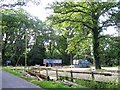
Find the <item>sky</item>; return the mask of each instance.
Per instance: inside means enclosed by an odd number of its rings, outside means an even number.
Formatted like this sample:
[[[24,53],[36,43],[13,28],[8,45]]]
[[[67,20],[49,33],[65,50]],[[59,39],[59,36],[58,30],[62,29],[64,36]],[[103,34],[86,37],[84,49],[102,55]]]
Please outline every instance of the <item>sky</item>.
[[[51,3],[56,0],[41,0],[41,1],[40,5],[36,6],[37,5],[32,5],[28,7],[24,7],[24,9],[28,11],[31,15],[36,16],[43,21],[45,21],[46,17],[50,15],[51,11],[49,10],[47,10],[44,8],[48,6],[48,3]]]

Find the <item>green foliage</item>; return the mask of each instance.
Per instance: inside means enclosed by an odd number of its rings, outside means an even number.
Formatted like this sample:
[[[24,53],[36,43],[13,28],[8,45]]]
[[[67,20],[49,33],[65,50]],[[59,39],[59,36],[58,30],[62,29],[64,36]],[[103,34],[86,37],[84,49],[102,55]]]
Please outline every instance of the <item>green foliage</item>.
[[[45,48],[42,46],[38,45],[34,45],[33,47],[28,54],[28,65],[33,65],[38,64],[43,65],[43,60],[45,57]]]
[[[100,50],[101,54],[100,52],[102,63],[102,64],[108,66],[112,66],[119,65],[120,61],[119,63],[120,54],[119,56],[120,51],[119,47],[120,45],[119,40],[120,42],[120,37],[116,37],[106,36],[105,37],[101,39],[101,44],[100,48],[102,48]]]
[[[100,61],[99,50],[99,46],[100,32],[102,32],[104,28],[115,24],[110,17],[111,17],[113,12],[115,12],[117,11],[112,8],[117,7],[118,7],[119,3],[113,2],[77,2],[73,0],[72,1],[60,2],[56,2],[52,4],[52,5],[48,8],[53,9],[54,13],[48,18],[53,26],[57,29],[59,29],[61,30],[63,35],[67,36],[68,47],[67,48],[68,53],[86,52],[87,46],[88,48],[91,44],[93,47],[93,53],[95,61],[95,65],[97,69],[99,69],[101,68]],[[103,16],[108,15],[108,17],[109,19],[102,21],[100,19],[101,16],[105,17]]]
[[[35,51],[31,53],[37,56],[28,55],[31,56],[29,57],[28,58],[33,57],[32,60],[33,61],[34,63],[32,64],[38,64],[38,62],[40,63],[42,64],[42,62],[41,62],[38,61],[38,59],[41,61],[42,61],[45,56],[44,41],[46,40],[46,36],[44,39],[45,33],[45,31],[43,29],[44,25],[41,21],[34,17],[32,17],[23,10],[21,9],[13,10],[15,9],[2,9],[2,26],[1,24],[2,32],[2,36],[3,43],[2,52],[3,62],[1,63],[5,64],[7,59],[12,61],[12,65],[23,65],[25,64],[24,59],[25,59],[29,62],[27,59],[27,56],[28,52]],[[39,54],[40,50],[42,52]],[[33,60],[36,60],[37,62],[35,62]],[[40,55],[42,56],[39,56]],[[37,58],[34,58],[35,57]]]
[[[5,64],[6,60],[10,60],[12,61],[12,65],[24,65],[24,59],[28,58],[27,59],[29,65],[33,64],[41,64],[42,66],[42,62],[44,58],[52,58],[61,59],[63,60],[63,64],[70,64],[70,60],[75,59],[88,59],[92,62],[94,58],[95,60],[96,68],[101,68],[100,61],[101,63],[100,59],[104,59],[102,63],[105,63],[104,60],[109,58],[105,56],[110,56],[110,60],[109,61],[115,62],[117,65],[117,60],[119,59],[119,55],[116,54],[119,53],[118,45],[119,46],[118,42],[114,41],[114,43],[109,43],[110,47],[105,50],[103,49],[106,47],[105,40],[102,41],[100,32],[102,32],[104,28],[115,24],[120,21],[119,20],[119,14],[118,9],[114,9],[114,7],[118,7],[119,3],[115,2],[100,2],[102,1],[96,2],[76,2],[73,0],[69,1],[63,2],[56,2],[52,4],[49,8],[53,9],[54,13],[49,17],[48,18],[49,20],[43,23],[42,21],[41,21],[36,17],[31,16],[22,9],[1,9],[2,17],[2,23],[0,27],[2,30],[2,42],[3,40],[2,50],[3,64]],[[100,17],[106,17],[106,14],[109,18],[105,20],[101,20]],[[110,52],[115,52],[112,56]]]
[[[25,42],[25,38],[24,40],[25,35],[25,31],[23,30],[24,28],[23,29],[23,24],[27,24],[26,20],[27,21],[29,22],[28,18],[26,16],[23,11],[23,10],[20,9],[19,12],[18,12],[14,10],[6,9],[2,9],[2,27],[1,25],[2,30],[2,34],[3,38],[2,36],[3,41],[2,54],[3,58],[3,62],[4,64],[6,60],[13,60],[13,64],[15,65],[16,60],[21,56],[24,51],[25,47],[24,48]],[[18,53],[15,52],[19,51],[18,52]]]

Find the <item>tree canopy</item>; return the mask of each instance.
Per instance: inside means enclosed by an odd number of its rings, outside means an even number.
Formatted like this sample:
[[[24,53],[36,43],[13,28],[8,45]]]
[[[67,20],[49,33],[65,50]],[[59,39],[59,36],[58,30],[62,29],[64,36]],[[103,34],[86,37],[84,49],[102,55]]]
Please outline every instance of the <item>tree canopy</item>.
[[[21,8],[13,8],[17,6],[23,6],[28,2],[25,2],[25,4],[20,0],[20,4],[19,1],[12,4],[3,4],[1,11],[2,19],[1,23],[0,28],[2,31],[1,35],[2,53],[3,64],[6,64],[7,59],[8,60],[12,61],[12,65],[33,65],[38,64],[43,65],[43,59],[47,58],[48,59],[62,59],[64,65],[68,65],[72,64],[74,58],[75,59],[86,59],[90,61],[92,64],[94,61],[96,69],[100,69],[102,64],[103,65],[110,66],[119,64],[119,51],[120,53],[119,44],[119,37],[116,36],[104,35],[102,33],[107,27],[112,26],[117,26],[119,22],[119,2],[100,2],[102,1],[94,2],[89,2],[91,1],[84,2],[80,2],[73,0],[61,2],[55,2],[47,8],[54,10],[53,11],[53,15],[49,16],[47,21],[43,22],[36,17],[32,16]],[[36,0],[34,1],[38,1],[40,0]]]
[[[83,38],[85,43],[85,44],[87,47],[91,45],[87,44],[90,41],[89,38],[92,37],[93,53],[95,61],[95,65],[97,69],[101,69],[100,59],[99,52],[99,40],[101,37],[100,33],[102,32],[104,28],[110,26],[115,25],[115,22],[111,19],[109,18],[111,17],[113,13],[118,12],[116,9],[113,8],[118,7],[119,3],[117,2],[75,2],[74,0],[72,1],[60,2],[56,2],[52,4],[52,5],[48,8],[53,9],[54,12],[48,19],[53,22],[50,24],[55,25],[56,25],[55,27],[59,28],[60,26],[60,29],[67,27],[73,27],[71,28],[75,31],[74,32],[72,39],[71,37],[70,40],[73,39],[74,43],[72,42],[68,45],[74,48],[73,49],[75,50],[77,49],[73,47],[77,46],[75,44],[74,41],[75,43],[76,40],[79,47],[79,43],[82,43]],[[100,19],[103,15],[103,17],[107,16],[107,18],[106,20],[102,20]],[[71,48],[69,49],[68,47],[68,51],[71,50]]]

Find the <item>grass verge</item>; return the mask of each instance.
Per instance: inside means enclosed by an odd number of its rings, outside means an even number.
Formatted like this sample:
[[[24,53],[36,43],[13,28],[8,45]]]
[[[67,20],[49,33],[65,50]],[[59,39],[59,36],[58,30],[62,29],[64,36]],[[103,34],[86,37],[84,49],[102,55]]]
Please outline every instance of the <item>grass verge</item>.
[[[76,79],[74,79],[74,82],[85,87],[88,87],[90,89],[106,89],[104,90],[109,89],[119,90],[120,87],[118,83],[112,81],[110,82],[103,82],[90,80]],[[58,78],[60,78],[60,80],[61,80],[65,79],[69,81],[70,80],[72,79],[68,77],[64,77],[62,76]]]
[[[71,87],[67,85],[64,85],[62,82],[58,83],[57,83],[53,81],[45,81],[47,80],[43,81],[39,81],[36,79],[32,78],[28,78],[28,76],[26,79],[25,74],[23,74],[17,71],[18,70],[13,70],[10,68],[4,67],[6,68],[2,68],[3,70],[8,72],[16,76],[18,76],[30,82],[35,84],[36,85],[48,90],[51,89],[49,90],[54,89],[65,89],[70,88],[68,89],[78,88],[76,89],[81,88],[83,87],[81,86],[71,86]]]

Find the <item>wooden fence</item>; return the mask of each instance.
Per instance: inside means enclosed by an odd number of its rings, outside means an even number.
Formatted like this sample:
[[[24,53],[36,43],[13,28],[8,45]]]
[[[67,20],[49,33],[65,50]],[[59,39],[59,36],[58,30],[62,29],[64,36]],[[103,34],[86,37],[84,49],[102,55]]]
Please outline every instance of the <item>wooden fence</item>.
[[[96,71],[82,72],[74,71],[70,70],[68,71],[55,69],[53,70],[49,68],[48,68],[35,67],[30,70],[32,73],[37,73],[42,74],[41,71],[42,70],[46,70],[46,75],[44,77],[50,77],[49,74],[50,71],[55,71],[55,74],[57,75],[55,75],[58,81],[60,76],[61,78],[62,76],[58,73],[63,72],[65,72],[69,74],[69,76],[66,76],[71,79],[72,83],[74,78],[75,78],[73,74],[75,73],[82,74],[87,74],[91,75],[92,80],[95,80],[95,75],[101,75],[108,76],[112,76],[112,74],[108,72],[94,72]],[[39,76],[40,76],[40,75],[39,74]],[[47,79],[48,79],[49,78],[47,78]]]

